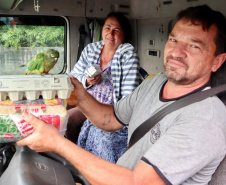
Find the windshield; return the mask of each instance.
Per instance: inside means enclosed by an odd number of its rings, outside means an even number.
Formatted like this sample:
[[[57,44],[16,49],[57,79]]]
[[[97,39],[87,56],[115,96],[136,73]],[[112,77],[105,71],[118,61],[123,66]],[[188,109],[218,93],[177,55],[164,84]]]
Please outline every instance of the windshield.
[[[59,51],[59,57],[57,62],[53,68],[48,72],[51,74],[57,74],[61,73],[65,71],[66,61],[66,21],[63,17],[51,16],[18,16],[10,17],[0,16],[0,68],[0,75],[19,75],[23,74],[26,69],[26,64],[31,60],[35,61],[37,59],[34,57],[41,53],[45,53],[49,49],[53,49]]]

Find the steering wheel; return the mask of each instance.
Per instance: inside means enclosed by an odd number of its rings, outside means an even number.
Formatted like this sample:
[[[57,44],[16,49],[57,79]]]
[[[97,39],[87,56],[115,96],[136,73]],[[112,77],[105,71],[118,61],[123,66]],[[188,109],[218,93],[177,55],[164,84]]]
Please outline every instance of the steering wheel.
[[[55,153],[45,152],[39,154],[42,155],[48,158],[56,161],[62,164],[70,170],[71,174],[73,177],[75,182],[81,183],[83,185],[91,185],[81,173],[69,162],[64,158],[61,156]]]
[[[83,185],[91,185],[80,172],[72,165],[65,159],[58,154],[45,152],[43,153],[38,153],[32,150],[26,146],[20,147],[14,144],[16,150],[6,169],[3,173],[0,178],[0,184],[15,185],[15,184],[20,185],[28,185],[32,184],[47,185],[57,185],[55,184],[61,185],[65,184],[69,185],[73,185],[77,182]],[[7,159],[7,154],[6,157]]]

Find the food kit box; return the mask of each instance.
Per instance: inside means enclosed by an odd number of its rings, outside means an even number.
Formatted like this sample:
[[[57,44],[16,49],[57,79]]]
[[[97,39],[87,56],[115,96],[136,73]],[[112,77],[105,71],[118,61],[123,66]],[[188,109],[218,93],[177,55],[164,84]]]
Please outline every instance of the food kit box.
[[[57,128],[62,135],[66,134],[65,133],[68,119],[67,111],[64,104],[64,100],[58,99],[54,99],[50,100],[37,100],[29,101],[25,100],[17,101],[4,101],[0,102],[0,143],[9,142],[14,142],[22,138],[27,136],[33,132],[34,128],[24,120],[23,121],[22,114],[23,112],[27,112],[32,114],[42,120],[48,124],[52,125]]]
[[[47,123],[52,125],[57,128],[62,135],[64,135],[67,127],[68,118],[68,114],[66,108],[66,99],[69,98],[73,87],[70,81],[70,77],[66,75],[18,75],[13,77],[9,76],[0,76],[0,143],[9,142],[14,142],[22,138],[27,136],[33,132],[35,129],[22,118],[22,113],[26,111],[27,112],[32,114]]]

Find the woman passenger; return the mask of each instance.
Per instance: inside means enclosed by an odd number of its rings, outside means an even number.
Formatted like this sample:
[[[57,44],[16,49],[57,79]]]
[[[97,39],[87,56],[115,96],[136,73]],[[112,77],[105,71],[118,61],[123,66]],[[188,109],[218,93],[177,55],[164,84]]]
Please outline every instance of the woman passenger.
[[[134,48],[130,43],[131,39],[131,29],[129,21],[124,15],[118,12],[112,12],[106,17],[102,32],[102,36],[103,40],[98,42],[92,43],[85,47],[78,61],[71,72],[71,74],[78,79],[92,96],[102,103],[113,104],[117,102],[117,101],[131,93],[140,83],[139,72],[139,68],[140,68],[137,54]],[[106,132],[96,127],[88,120],[83,123],[78,139],[77,144],[83,148],[104,159],[115,163],[121,155],[125,152],[127,145],[127,133],[128,131],[126,126],[121,130],[114,132]],[[67,132],[66,136],[70,139],[71,134],[73,138],[73,132],[76,132],[79,124],[83,120],[87,118],[82,114],[77,107],[69,110],[68,109],[69,117]],[[85,72],[91,65],[95,65],[99,66],[102,73],[94,77],[86,77]]]

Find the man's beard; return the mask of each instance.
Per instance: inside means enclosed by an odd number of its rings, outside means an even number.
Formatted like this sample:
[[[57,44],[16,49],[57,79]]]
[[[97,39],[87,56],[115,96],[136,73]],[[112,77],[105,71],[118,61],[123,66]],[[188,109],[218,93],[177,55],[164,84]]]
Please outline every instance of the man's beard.
[[[174,57],[171,55],[167,57],[166,58],[166,62],[164,66],[166,74],[168,78],[168,80],[176,84],[188,84],[193,81],[193,80],[189,78],[187,74],[188,66],[184,61],[182,58],[178,57]],[[177,70],[180,70],[175,67],[167,65],[169,60],[171,60],[171,59],[181,63],[184,65],[184,70],[180,72]]]

